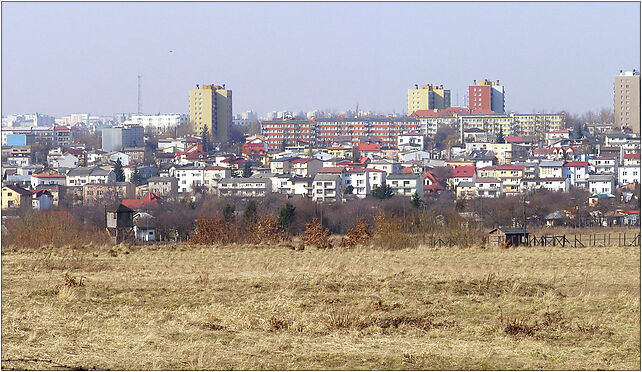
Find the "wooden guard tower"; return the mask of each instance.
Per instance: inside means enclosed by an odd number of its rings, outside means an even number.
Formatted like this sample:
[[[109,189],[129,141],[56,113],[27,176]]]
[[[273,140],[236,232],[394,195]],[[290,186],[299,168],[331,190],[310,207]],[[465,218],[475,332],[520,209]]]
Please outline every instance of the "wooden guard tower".
[[[111,237],[113,244],[118,244],[122,242],[127,242],[134,243],[134,229],[133,216],[135,211],[120,203],[116,208],[105,208],[106,222],[106,229]]]

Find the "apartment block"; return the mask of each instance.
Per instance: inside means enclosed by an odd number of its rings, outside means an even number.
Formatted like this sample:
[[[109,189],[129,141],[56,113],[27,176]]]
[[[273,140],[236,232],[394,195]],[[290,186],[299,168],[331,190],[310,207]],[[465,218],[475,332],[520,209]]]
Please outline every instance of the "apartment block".
[[[468,89],[468,108],[474,111],[480,110],[483,111],[491,111],[497,113],[504,113],[505,99],[503,86],[499,84],[499,79],[495,82],[487,80],[477,82],[476,79],[473,84]]]
[[[421,110],[427,110],[444,109],[450,107],[451,103],[451,95],[450,90],[444,89],[443,85],[438,86],[429,84],[421,86],[415,84],[413,89],[408,89],[408,115],[410,115],[416,111]]]
[[[196,134],[200,135],[206,126],[213,140],[223,143],[227,143],[228,139],[229,129],[232,124],[233,115],[232,108],[232,91],[225,88],[225,84],[221,85],[200,85],[196,84],[196,89],[189,90],[189,119]]]
[[[632,128],[633,132],[639,134],[640,132],[640,72],[634,69],[631,71],[620,71],[619,75],[615,77],[614,86],[614,116],[616,126]]]

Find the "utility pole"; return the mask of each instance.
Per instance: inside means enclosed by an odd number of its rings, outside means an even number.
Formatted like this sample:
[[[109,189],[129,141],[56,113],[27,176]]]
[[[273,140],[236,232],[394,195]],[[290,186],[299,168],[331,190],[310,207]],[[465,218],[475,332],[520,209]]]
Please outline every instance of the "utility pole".
[[[523,197],[523,217],[522,226],[524,229],[525,231],[525,194]]]
[[[142,75],[139,75],[137,76],[138,80],[138,114],[142,114],[142,98],[141,83]]]

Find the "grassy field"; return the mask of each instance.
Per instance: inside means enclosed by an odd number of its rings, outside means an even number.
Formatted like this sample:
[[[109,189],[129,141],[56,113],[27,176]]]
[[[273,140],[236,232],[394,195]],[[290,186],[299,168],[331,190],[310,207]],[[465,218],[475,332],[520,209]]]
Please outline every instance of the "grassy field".
[[[175,245],[138,247],[57,249],[34,251],[2,249],[2,368],[35,369],[79,368],[124,369],[640,369],[640,248],[437,249],[422,248],[394,251],[368,249],[294,250],[277,247],[196,247]]]

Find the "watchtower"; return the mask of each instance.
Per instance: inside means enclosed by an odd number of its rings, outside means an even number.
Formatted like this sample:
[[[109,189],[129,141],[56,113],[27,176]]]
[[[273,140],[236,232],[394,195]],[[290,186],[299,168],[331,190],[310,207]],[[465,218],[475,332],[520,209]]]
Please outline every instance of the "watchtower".
[[[120,203],[117,207],[109,209],[105,208],[106,222],[106,229],[110,235],[113,243],[118,244],[122,242],[134,242],[134,229],[133,216],[135,211]]]

